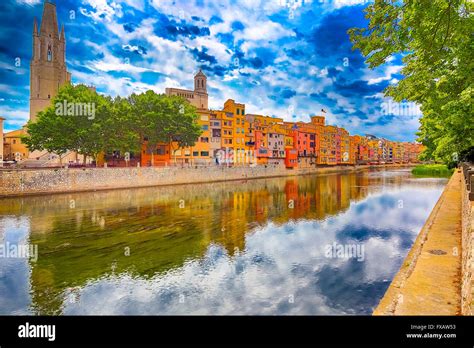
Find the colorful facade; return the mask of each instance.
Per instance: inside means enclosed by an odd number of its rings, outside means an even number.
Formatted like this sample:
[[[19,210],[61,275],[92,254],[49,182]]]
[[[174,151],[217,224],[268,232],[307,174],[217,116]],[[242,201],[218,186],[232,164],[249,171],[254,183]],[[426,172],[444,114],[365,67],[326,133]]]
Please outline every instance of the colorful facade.
[[[326,125],[325,117],[320,115],[311,116],[310,122],[286,122],[281,118],[246,113],[245,104],[229,99],[224,103],[222,110],[208,110],[207,78],[200,70],[195,77],[194,90],[167,88],[165,93],[184,97],[196,107],[199,118],[197,122],[201,127],[202,133],[192,148],[178,148],[177,143],[161,144],[154,151],[150,151],[145,144],[142,150],[141,165],[152,166],[173,164],[190,165],[224,165],[228,166],[255,165],[285,166],[286,168],[366,164],[405,163],[418,161],[418,156],[423,149],[421,144],[396,142],[370,135],[351,135],[343,128],[332,125]]]

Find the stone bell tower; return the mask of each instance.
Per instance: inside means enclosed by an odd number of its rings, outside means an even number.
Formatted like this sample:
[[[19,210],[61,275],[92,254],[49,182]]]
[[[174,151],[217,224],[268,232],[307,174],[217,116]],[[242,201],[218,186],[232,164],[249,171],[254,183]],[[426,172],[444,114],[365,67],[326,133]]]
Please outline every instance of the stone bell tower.
[[[37,113],[50,106],[52,98],[57,95],[59,88],[67,83],[70,83],[71,75],[67,70],[65,59],[65,51],[66,47],[64,27],[63,25],[59,34],[56,12],[56,5],[50,1],[46,0],[43,6],[43,11],[40,28],[38,32],[38,24],[35,17],[33,31],[33,52],[30,64],[30,120],[35,121]]]
[[[199,70],[199,72],[195,75],[194,80],[194,97],[192,97],[196,99],[195,105],[199,108],[197,109],[208,109],[208,102],[207,83],[207,79],[206,75],[201,71],[203,70]]]

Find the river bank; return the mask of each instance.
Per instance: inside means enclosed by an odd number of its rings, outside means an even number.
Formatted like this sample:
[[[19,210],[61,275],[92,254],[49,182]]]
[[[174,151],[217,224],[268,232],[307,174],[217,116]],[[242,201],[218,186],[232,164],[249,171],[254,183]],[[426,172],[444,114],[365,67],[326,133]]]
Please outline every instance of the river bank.
[[[106,168],[94,168],[74,169],[70,168],[58,169],[1,170],[0,171],[0,197],[5,197],[59,193],[64,193],[146,187],[185,184],[191,184],[251,179],[334,173],[344,173],[376,168],[395,167],[410,167],[410,165],[390,165],[364,166],[345,166],[287,169],[283,167],[264,166],[248,167],[200,167],[194,168],[168,167]]]
[[[455,171],[433,210],[420,232],[410,251],[379,304],[374,311],[373,315],[472,315],[472,265],[473,261],[472,228],[474,221],[474,203],[468,199],[468,193],[463,176],[460,171]]]

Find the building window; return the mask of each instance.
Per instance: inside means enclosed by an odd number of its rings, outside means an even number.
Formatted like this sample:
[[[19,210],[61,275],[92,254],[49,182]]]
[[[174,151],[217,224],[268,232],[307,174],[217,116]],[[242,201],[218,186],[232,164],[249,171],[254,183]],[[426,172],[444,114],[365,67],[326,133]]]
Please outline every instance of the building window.
[[[157,155],[165,155],[166,150],[165,147],[166,146],[160,145],[159,145],[156,150]]]
[[[52,61],[52,54],[51,45],[48,45],[47,58],[48,61]]]
[[[202,125],[202,130],[208,130],[208,125]]]
[[[199,152],[197,151],[193,151],[193,156],[195,157],[199,156]]]
[[[201,156],[204,157],[208,157],[209,156],[209,152],[207,151],[201,151]]]
[[[209,142],[209,138],[207,137],[202,137],[201,136],[200,141],[204,143],[208,143]]]
[[[236,111],[237,115],[240,115],[240,109],[237,108]]]

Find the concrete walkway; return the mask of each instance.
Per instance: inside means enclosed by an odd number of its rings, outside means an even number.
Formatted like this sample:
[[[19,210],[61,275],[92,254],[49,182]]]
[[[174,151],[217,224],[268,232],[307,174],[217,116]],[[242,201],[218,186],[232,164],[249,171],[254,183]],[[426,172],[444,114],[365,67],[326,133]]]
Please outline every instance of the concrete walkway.
[[[449,181],[444,191],[425,224],[402,266],[373,314],[378,315],[461,315],[461,280],[461,234],[462,230],[461,221],[461,173],[455,172]]]

